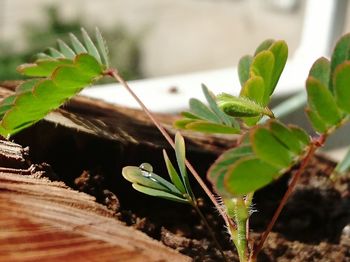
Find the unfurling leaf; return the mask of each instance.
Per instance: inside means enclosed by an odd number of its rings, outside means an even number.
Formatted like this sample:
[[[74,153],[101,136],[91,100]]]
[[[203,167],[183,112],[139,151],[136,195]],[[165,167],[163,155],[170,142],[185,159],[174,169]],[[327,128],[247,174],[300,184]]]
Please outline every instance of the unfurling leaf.
[[[252,117],[262,115],[267,115],[271,117],[273,117],[273,113],[267,108],[261,106],[253,101],[243,97],[237,97],[226,94],[222,94],[217,96],[218,105],[226,114],[237,117]]]

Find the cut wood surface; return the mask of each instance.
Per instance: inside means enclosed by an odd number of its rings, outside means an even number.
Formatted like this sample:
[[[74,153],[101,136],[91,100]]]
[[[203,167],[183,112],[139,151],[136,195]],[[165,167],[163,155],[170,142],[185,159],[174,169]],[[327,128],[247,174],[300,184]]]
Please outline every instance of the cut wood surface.
[[[45,175],[45,171],[41,171],[39,166],[31,165],[25,155],[26,150],[15,144],[5,141],[0,141],[0,159],[11,159],[8,165],[1,162],[3,166],[0,170],[0,260],[8,262],[13,261],[23,262],[30,261],[190,261],[190,259],[168,248],[135,229],[127,227],[113,218],[113,213],[107,210],[104,206],[97,204],[92,196],[72,190],[60,182],[51,182]]]

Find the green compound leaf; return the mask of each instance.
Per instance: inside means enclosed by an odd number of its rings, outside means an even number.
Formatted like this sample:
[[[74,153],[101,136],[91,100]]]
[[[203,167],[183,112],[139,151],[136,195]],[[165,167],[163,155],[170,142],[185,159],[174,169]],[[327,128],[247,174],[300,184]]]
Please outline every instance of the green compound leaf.
[[[289,167],[293,161],[294,154],[285,147],[273,134],[273,133],[266,128],[261,126],[252,130],[250,134],[250,142],[251,140],[253,150],[257,157],[269,164],[281,169]]]
[[[338,108],[334,98],[331,93],[329,89],[316,79],[310,75],[307,80],[306,85],[308,97],[308,103],[311,110],[317,113],[322,121],[327,125],[334,126],[341,121],[342,117],[341,113]]]
[[[271,132],[279,141],[282,144],[295,154],[299,154],[303,151],[304,147],[304,145],[294,133],[286,126],[280,122],[276,121],[268,121],[268,126]]]
[[[225,177],[224,184],[227,191],[233,195],[245,195],[258,189],[270,183],[280,175],[278,168],[267,163],[260,159],[253,156],[249,156],[241,159],[236,162],[228,171]]]
[[[183,194],[187,193],[186,192],[186,190],[183,184],[183,182],[172,164],[165,150],[163,150],[163,154],[164,160],[165,161],[168,173],[172,182],[179,191]]]
[[[332,54],[331,61],[331,77],[329,82],[330,90],[333,91],[333,81],[332,83],[333,76],[335,71],[338,66],[339,65],[348,60],[350,60],[350,34],[347,34],[340,38],[340,39],[337,43]]]
[[[212,183],[217,193],[218,193],[223,197],[227,195],[227,192],[224,185],[224,178],[230,167],[237,161],[242,158],[253,154],[251,146],[242,146],[235,148],[231,149],[223,153],[213,164],[208,171],[207,176],[208,180]]]
[[[350,60],[349,62],[345,62],[337,67],[334,73],[334,82],[333,84],[335,99],[338,106],[347,113],[350,114]]]
[[[0,134],[7,137],[12,135],[33,124],[40,120],[51,111],[57,108],[79,92],[83,88],[91,84],[104,75],[106,65],[97,60],[91,39],[82,30],[87,47],[86,49],[75,36],[71,36],[73,44],[73,49],[62,41],[58,39],[59,51],[53,48],[49,48],[50,54],[42,54],[38,60],[32,64],[26,64],[18,67],[18,71],[25,75],[39,78],[29,80],[18,87],[15,95],[10,98],[3,100],[0,104],[0,110],[2,117],[0,124]]]
[[[189,204],[189,202],[187,199],[179,197],[170,193],[164,191],[151,188],[137,184],[132,184],[132,187],[136,190],[140,192],[148,195],[165,199],[186,204]]]
[[[267,108],[260,105],[251,100],[248,99],[244,97],[237,97],[227,94],[222,94],[217,96],[217,101],[219,106],[226,114],[237,117],[253,117],[263,115],[267,115],[271,117],[273,117],[273,113]]]
[[[329,60],[323,57],[321,57],[315,61],[310,70],[309,75],[313,77],[319,81],[326,87],[328,87],[329,83],[330,69],[330,64]]]
[[[329,127],[321,118],[318,114],[318,113],[309,108],[306,108],[305,110],[306,114],[308,117],[315,131],[321,134],[326,133],[326,132]]]
[[[243,56],[239,61],[238,66],[238,73],[240,82],[242,87],[243,87],[250,76],[250,67],[253,60],[253,57],[249,55],[245,55],[247,56]]]
[[[270,100],[270,97],[274,91],[286,63],[288,55],[288,47],[284,41],[277,41],[269,39],[260,44],[255,52],[254,57],[246,56],[241,59],[239,63],[238,70],[240,81],[242,88],[240,94],[243,97],[247,97],[263,106],[267,106]],[[254,125],[261,118],[243,120],[249,125]]]

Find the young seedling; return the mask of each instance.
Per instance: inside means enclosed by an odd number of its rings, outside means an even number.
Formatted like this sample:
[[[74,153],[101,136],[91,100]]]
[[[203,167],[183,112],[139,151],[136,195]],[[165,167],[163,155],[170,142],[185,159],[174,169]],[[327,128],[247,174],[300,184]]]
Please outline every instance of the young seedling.
[[[183,118],[174,123],[177,128],[209,133],[240,134],[241,138],[238,146],[223,153],[213,164],[208,171],[207,176],[217,194],[222,198],[223,206],[219,204],[215,197],[189,162],[185,159],[185,147],[183,137],[178,133],[174,142],[162,126],[148,110],[115,69],[109,67],[108,51],[100,32],[96,31],[97,47],[86,32],[82,29],[84,44],[71,34],[72,47],[59,40],[59,49],[49,48],[49,53],[40,53],[37,60],[32,64],[21,65],[18,69],[20,73],[34,78],[26,81],[17,88],[15,94],[0,101],[0,135],[9,137],[41,120],[45,115],[62,105],[84,88],[104,76],[112,77],[121,83],[136,100],[175,150],[180,176],[177,172],[164,151],[164,157],[168,172],[172,183],[153,173],[153,168],[148,164],[143,164],[139,167],[125,167],[122,172],[124,177],[132,183],[135,189],[146,194],[188,204],[194,208],[207,226],[205,218],[199,209],[189,183],[186,166],[221,214],[236,247],[241,262],[255,261],[267,237],[305,168],[316,151],[336,129],[348,122],[350,113],[350,34],[343,36],[336,45],[330,61],[325,58],[320,58],[313,64],[306,82],[308,101],[306,113],[317,135],[311,138],[303,129],[292,125],[286,125],[275,119],[273,112],[268,107],[270,99],[286,63],[288,50],[284,41],[266,40],[258,47],[253,56],[245,56],[239,61],[238,71],[241,84],[241,91],[238,97],[227,94],[214,95],[203,84],[203,89],[208,105],[196,99],[190,100],[190,112],[183,112]],[[255,191],[274,181],[299,163],[287,190],[259,243],[253,245],[249,235],[249,224],[250,208]],[[258,121],[265,115],[271,119],[262,124]]]
[[[171,183],[159,176],[153,173],[153,167],[148,163],[144,163],[139,166],[128,166],[123,168],[122,174],[125,179],[132,183],[133,188],[140,192],[148,195],[162,198],[173,201],[191,205],[200,217],[204,224],[207,228],[215,244],[220,251],[223,257],[227,260],[220,245],[217,240],[214,233],[207,220],[201,211],[198,206],[197,200],[192,190],[190,185],[185,163],[185,143],[183,138],[180,133],[177,133],[175,137],[175,151],[177,163],[180,173],[179,175],[169,158],[165,150],[163,150],[163,156]]]

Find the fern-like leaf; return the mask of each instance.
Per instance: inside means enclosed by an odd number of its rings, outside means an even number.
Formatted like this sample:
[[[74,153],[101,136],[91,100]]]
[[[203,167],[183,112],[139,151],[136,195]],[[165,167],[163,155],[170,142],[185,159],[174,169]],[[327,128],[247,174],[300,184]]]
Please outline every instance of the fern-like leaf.
[[[53,48],[49,48],[47,53],[40,53],[37,60],[31,64],[25,64],[18,67],[18,71],[27,76],[36,78],[25,82],[17,88],[16,93],[0,102],[0,134],[6,137],[8,137],[35,123],[40,120],[53,110],[57,108],[84,88],[103,76],[108,66],[101,61],[101,57],[108,62],[106,46],[100,42],[104,40],[99,32],[96,40],[100,48],[100,52],[83,28],[82,33],[85,45],[80,42],[75,36],[71,34],[72,47],[61,40],[58,40],[58,49]]]

